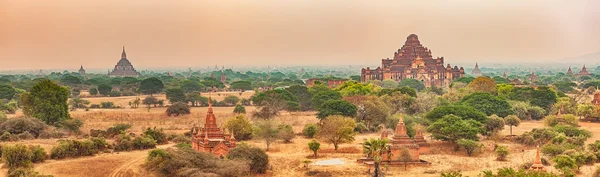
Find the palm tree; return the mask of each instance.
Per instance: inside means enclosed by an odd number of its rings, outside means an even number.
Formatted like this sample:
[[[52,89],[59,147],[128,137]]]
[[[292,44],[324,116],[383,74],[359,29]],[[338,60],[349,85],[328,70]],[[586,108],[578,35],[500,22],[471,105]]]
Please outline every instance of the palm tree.
[[[389,140],[387,139],[377,139],[371,138],[363,143],[363,152],[367,154],[367,156],[373,158],[375,170],[373,174],[373,177],[378,177],[383,176],[383,174],[380,169],[380,164],[382,160],[382,156],[384,153],[389,151]]]

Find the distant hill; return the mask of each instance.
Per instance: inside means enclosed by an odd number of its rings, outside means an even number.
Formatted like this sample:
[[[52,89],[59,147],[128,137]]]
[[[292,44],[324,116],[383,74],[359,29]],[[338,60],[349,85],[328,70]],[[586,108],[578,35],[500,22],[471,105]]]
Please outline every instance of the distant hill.
[[[583,63],[587,64],[594,65],[600,64],[600,52],[595,52],[597,53],[592,53],[575,57],[564,58],[566,59],[563,61],[566,61],[570,63]]]

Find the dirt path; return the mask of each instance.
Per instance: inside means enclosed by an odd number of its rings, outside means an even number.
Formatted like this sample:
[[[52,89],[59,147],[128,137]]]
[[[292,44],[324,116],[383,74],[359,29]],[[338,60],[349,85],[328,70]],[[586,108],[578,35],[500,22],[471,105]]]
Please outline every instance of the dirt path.
[[[101,154],[90,157],[85,157],[61,160],[50,160],[44,163],[35,165],[35,171],[45,175],[51,175],[65,177],[87,176],[90,177],[120,177],[143,176],[149,176],[139,167],[144,163],[148,153],[150,150],[144,150],[142,151],[137,151],[113,153]],[[164,149],[172,146],[175,144],[168,144],[164,145],[161,145],[156,148]]]

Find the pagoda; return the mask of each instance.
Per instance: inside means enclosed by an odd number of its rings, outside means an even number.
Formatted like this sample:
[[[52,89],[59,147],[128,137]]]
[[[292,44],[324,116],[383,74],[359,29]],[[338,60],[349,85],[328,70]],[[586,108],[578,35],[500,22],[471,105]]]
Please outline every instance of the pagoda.
[[[191,140],[192,144],[192,149],[197,151],[211,153],[218,157],[222,158],[226,156],[229,150],[236,147],[235,139],[233,134],[228,134],[224,132],[226,130],[218,127],[216,122],[216,118],[213,112],[212,104],[212,100],[209,95],[208,102],[209,106],[208,107],[207,115],[205,119],[205,124],[203,128],[199,128],[195,126],[192,130],[192,136]]]
[[[478,63],[476,63],[475,67],[471,72],[472,75],[477,76],[481,76],[482,74],[482,73],[478,66]]]
[[[600,106],[600,93],[595,93],[594,96],[593,101],[592,99],[591,103],[596,106]]]
[[[86,72],[82,65],[81,65],[79,70],[78,71],[79,74],[83,76],[84,74],[85,76]]]
[[[224,72],[222,72],[220,79],[221,82],[224,83],[225,83],[226,80],[226,76]]]
[[[521,83],[518,77],[518,74],[517,76],[516,74],[515,79],[511,80],[512,83],[516,85],[520,85]]]
[[[115,66],[113,70],[107,74],[111,77],[139,77],[140,75],[140,73],[136,71],[132,64],[131,63],[127,58],[126,53],[124,47],[123,48],[122,55],[120,60],[119,61]]]
[[[411,157],[411,161],[418,162],[419,160],[420,149],[419,145],[408,136],[407,131],[401,115],[395,130],[394,135],[390,140],[390,150],[391,156],[389,160],[386,154],[383,155],[383,160],[392,162],[396,160],[390,160],[392,159],[397,159],[401,154],[402,148],[407,148],[409,152]],[[387,140],[387,133],[382,137]]]
[[[529,78],[530,81],[535,81],[539,78],[534,74],[536,73],[532,72]]]
[[[578,75],[581,76],[589,76],[590,74],[587,70],[585,65],[583,65],[583,67],[579,73]]]
[[[464,76],[464,68],[456,66],[452,67],[448,63],[447,67],[444,67],[444,57],[433,57],[431,50],[421,44],[416,34],[410,34],[406,39],[405,43],[401,48],[394,52],[393,58],[381,59],[381,65],[373,69],[369,67],[361,69],[361,82],[367,82],[373,80],[377,80],[382,81],[388,79],[394,80],[399,82],[405,79],[415,79],[421,81],[426,87],[437,86],[435,87],[449,86],[452,81]]]
[[[426,142],[422,133],[422,132],[421,128],[419,128],[416,133],[414,140],[417,145],[419,145],[419,153],[422,154],[428,154],[430,151],[430,144]]]
[[[532,165],[529,169],[535,171],[545,171],[545,168],[541,160],[540,155],[539,147],[540,146],[536,147],[536,156],[534,161]]]
[[[573,73],[571,67],[569,66],[567,73],[567,75],[573,75]]]
[[[502,78],[504,78],[508,79],[508,77],[506,73],[506,72],[505,70],[502,76]]]

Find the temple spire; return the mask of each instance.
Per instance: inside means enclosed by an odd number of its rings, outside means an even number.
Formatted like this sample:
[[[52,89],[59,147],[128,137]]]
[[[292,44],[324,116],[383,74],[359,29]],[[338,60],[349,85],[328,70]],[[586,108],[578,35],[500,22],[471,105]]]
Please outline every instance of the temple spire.
[[[122,56],[121,58],[123,59],[127,58],[126,55],[125,49],[123,45]]]

